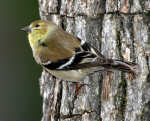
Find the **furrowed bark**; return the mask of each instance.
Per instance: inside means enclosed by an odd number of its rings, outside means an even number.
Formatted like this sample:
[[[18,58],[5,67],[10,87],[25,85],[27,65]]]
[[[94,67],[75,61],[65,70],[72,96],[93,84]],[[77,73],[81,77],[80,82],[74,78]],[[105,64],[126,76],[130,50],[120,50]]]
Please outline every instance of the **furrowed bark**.
[[[85,78],[84,82],[90,85],[84,85],[79,91],[79,93],[76,97],[75,90],[75,83],[63,81],[57,79],[47,72],[43,70],[40,80],[40,84],[41,94],[43,98],[43,114],[42,121],[101,121],[99,120],[108,121],[149,121],[150,113],[150,76],[149,72],[150,62],[150,26],[150,1],[148,0],[100,0],[39,0],[39,7],[41,19],[51,20],[68,32],[73,34],[95,46],[105,57],[110,58],[130,61],[135,62],[139,65],[137,69],[136,79],[130,80],[130,75],[125,73],[116,71],[112,73],[108,72],[96,73]]]

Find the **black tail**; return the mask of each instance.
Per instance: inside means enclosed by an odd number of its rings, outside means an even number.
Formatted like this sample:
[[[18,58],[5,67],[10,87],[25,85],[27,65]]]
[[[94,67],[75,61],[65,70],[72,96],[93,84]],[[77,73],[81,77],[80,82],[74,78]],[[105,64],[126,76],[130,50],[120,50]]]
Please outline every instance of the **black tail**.
[[[119,71],[130,72],[135,72],[135,70],[137,66],[137,64],[132,62],[123,61],[110,59],[105,59],[105,62],[101,63],[101,61],[99,64],[106,69],[121,70]]]
[[[92,62],[88,62],[75,65],[72,66],[68,68],[65,68],[65,70],[71,70],[75,69],[73,70],[80,69],[95,67],[99,67],[99,68],[103,67],[106,71],[109,70],[107,71],[114,70],[118,70],[126,72],[134,72],[137,66],[137,64],[135,63],[123,61],[112,59],[97,58],[96,60]]]
[[[128,79],[131,80],[135,78],[136,78],[136,72],[137,64],[132,62],[123,61],[110,59],[105,59],[104,58],[103,63],[101,63],[102,59],[100,62],[97,63],[101,66],[104,67],[105,70],[108,71],[118,70],[129,73]]]
[[[137,65],[136,63],[124,61],[112,59],[98,58],[96,59],[92,62],[81,63],[76,65],[73,65],[70,67],[65,68],[65,70],[71,70],[84,69],[93,67],[97,67],[97,70],[95,71],[109,71],[118,70],[132,74],[133,78],[135,78],[136,74],[136,69]],[[92,73],[92,70],[91,71]]]

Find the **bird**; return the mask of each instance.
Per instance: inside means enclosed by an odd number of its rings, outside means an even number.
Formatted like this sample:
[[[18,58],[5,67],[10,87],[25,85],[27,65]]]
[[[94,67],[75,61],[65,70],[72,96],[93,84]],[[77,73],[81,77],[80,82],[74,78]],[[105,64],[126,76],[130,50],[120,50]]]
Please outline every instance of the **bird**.
[[[26,32],[28,37],[29,43],[32,49],[33,55],[34,58],[36,62],[42,66],[43,68],[54,76],[62,80],[70,81],[75,82],[79,82],[87,76],[94,73],[99,72],[108,71],[112,71],[117,70],[129,73],[135,74],[135,68],[137,64],[133,62],[119,60],[117,59],[112,59],[104,57],[98,49],[89,43],[82,40],[78,37],[65,31],[60,27],[57,26],[54,22],[46,20],[37,20],[35,21],[34,21],[29,25],[21,29],[22,30]]]

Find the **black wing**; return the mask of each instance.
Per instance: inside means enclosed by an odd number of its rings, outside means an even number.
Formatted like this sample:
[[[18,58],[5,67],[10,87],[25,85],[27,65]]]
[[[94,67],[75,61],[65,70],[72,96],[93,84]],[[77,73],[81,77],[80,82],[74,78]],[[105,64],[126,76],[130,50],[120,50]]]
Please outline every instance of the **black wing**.
[[[76,51],[75,55],[69,58],[68,58],[54,62],[43,63],[43,66],[49,69],[54,70],[74,70],[88,68],[93,67],[97,67],[97,66],[105,68],[107,70],[118,70],[128,72],[134,72],[135,68],[137,65],[136,63],[128,62],[112,59],[108,59],[104,58],[104,57],[97,49],[90,46],[90,44],[86,43],[84,43],[81,47],[76,49]],[[93,61],[87,62],[82,63],[84,59],[88,59],[92,60],[93,58]]]
[[[56,62],[52,62],[44,63],[42,65],[47,68],[53,70],[73,70],[83,68],[88,68],[84,65],[86,65],[86,62],[85,64],[81,64],[82,61],[87,58],[89,59],[89,58],[93,59],[97,58],[97,56],[96,51],[95,53],[91,51],[95,51],[94,50],[95,49],[91,50],[93,49],[89,46],[91,45],[87,43],[84,43],[81,47],[76,49],[75,51],[75,55],[69,58],[63,59]]]

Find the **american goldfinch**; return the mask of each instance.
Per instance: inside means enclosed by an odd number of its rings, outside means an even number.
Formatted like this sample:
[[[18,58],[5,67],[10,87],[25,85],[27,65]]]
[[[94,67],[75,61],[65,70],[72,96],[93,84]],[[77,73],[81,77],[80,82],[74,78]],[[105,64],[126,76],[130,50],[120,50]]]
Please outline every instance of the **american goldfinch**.
[[[54,76],[63,80],[73,81],[77,82],[82,79],[86,76],[95,72],[100,71],[106,71],[119,70],[131,73],[134,73],[134,68],[136,64],[134,63],[129,62],[125,62],[118,60],[111,59],[107,59],[102,55],[101,55],[99,51],[93,47],[88,43],[87,43],[75,36],[66,32],[61,28],[60,28],[55,24],[52,22],[44,20],[38,20],[33,22],[28,26],[25,27],[21,30],[24,30],[28,35],[29,42],[32,49],[35,60],[40,65]]]

